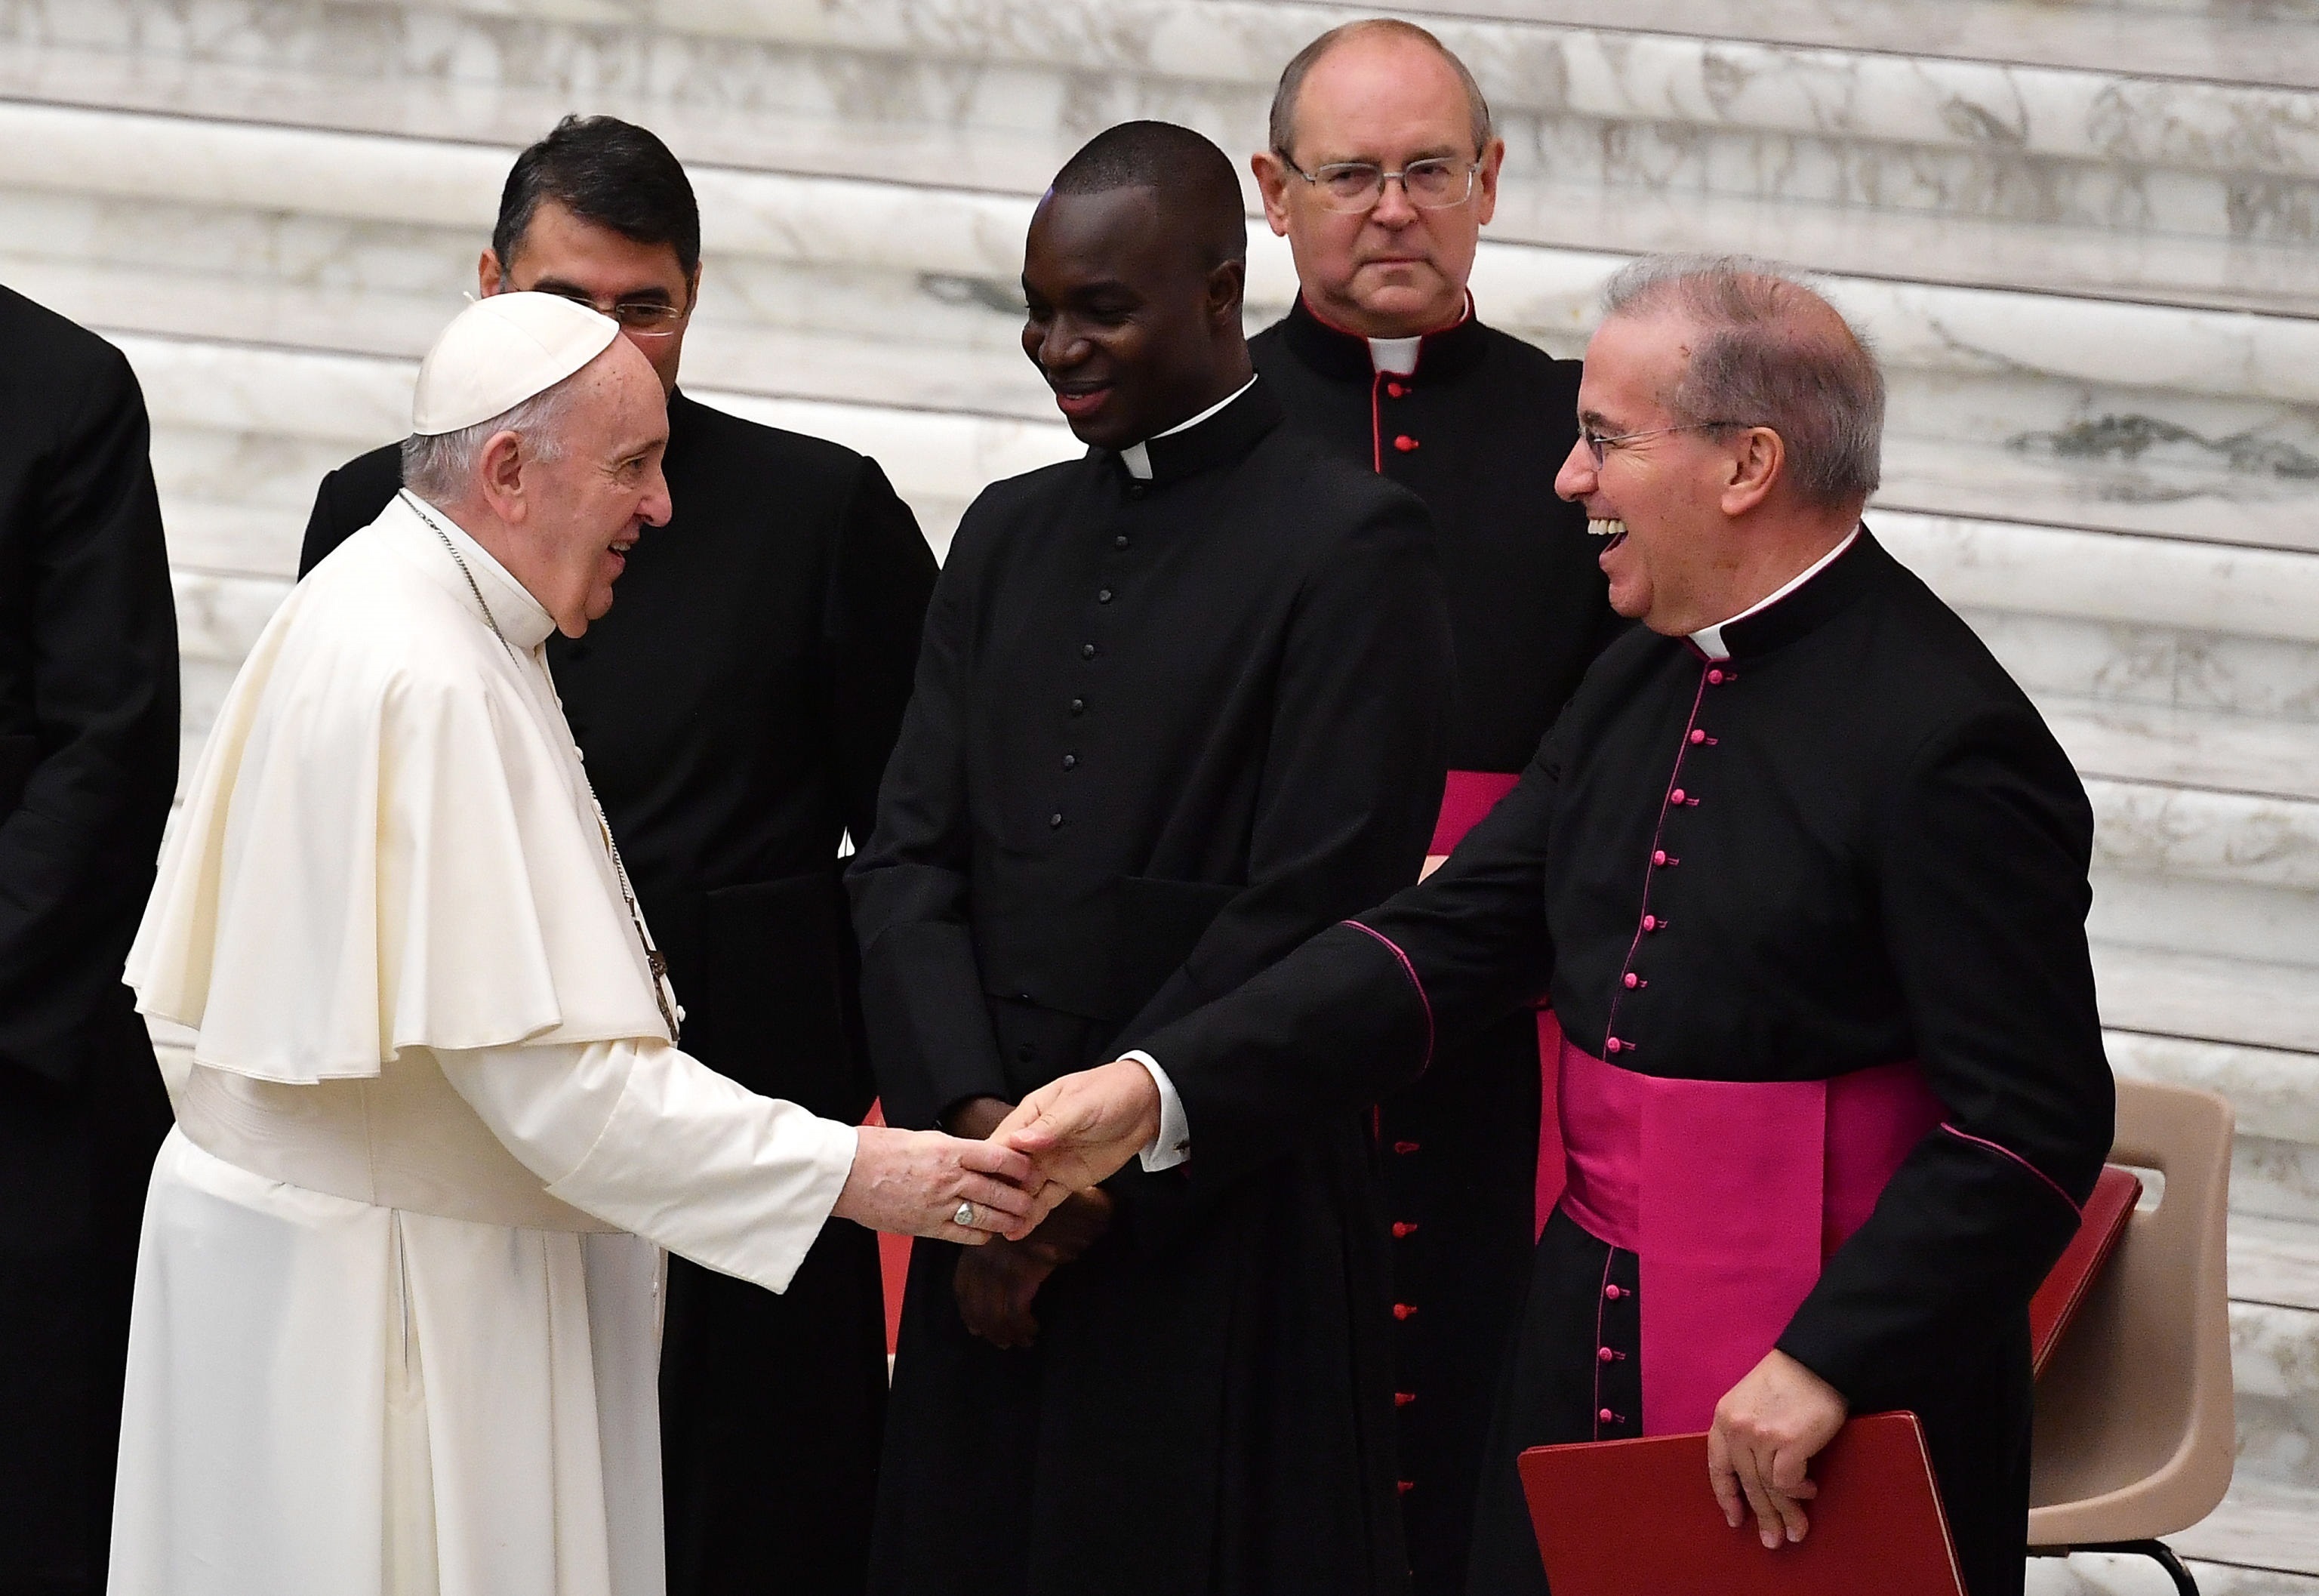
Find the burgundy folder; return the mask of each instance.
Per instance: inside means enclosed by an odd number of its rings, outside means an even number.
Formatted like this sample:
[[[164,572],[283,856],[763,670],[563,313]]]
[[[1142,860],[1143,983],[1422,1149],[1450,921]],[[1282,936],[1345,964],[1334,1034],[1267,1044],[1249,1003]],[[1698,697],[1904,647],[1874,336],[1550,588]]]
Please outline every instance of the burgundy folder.
[[[2035,1294],[2030,1309],[2033,1370],[2040,1375],[2122,1236],[2142,1195],[2142,1182],[2130,1170],[2106,1165],[2084,1208],[2080,1229]]]
[[[1554,1596],[1964,1596],[1917,1419],[1897,1411],[1852,1420],[1810,1466],[1820,1495],[1806,1507],[1810,1527],[1803,1542],[1765,1549],[1751,1514],[1736,1531],[1727,1526],[1709,1484],[1704,1433],[1532,1448],[1518,1463]]]

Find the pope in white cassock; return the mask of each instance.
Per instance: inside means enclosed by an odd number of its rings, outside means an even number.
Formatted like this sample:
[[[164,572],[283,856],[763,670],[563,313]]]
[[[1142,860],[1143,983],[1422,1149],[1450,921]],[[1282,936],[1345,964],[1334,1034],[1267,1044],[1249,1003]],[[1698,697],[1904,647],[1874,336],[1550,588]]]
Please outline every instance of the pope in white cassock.
[[[552,628],[575,636],[607,609],[628,546],[670,514],[659,459],[667,434],[660,384],[612,320],[559,297],[512,293],[473,304],[451,324],[420,369],[402,496],[297,587],[257,642],[211,733],[127,969],[143,1011],[196,1029],[199,1040],[150,1187],[137,1279],[110,1575],[115,1596],[656,1596],[663,1583],[655,1384],[663,1249],[781,1291],[829,1216],[959,1241],[1025,1233],[1043,1210],[1023,1158],[988,1144],[841,1124],[748,1092],[679,1051],[677,1008],[582,770],[541,653]],[[765,1446],[813,1447],[813,1436],[765,1436]]]

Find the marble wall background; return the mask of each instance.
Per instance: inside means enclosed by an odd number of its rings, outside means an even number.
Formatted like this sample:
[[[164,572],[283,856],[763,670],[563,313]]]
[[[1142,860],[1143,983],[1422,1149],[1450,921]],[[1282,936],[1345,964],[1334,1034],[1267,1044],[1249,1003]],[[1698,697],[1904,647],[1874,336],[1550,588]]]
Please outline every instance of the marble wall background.
[[[1475,273],[1483,314],[1560,353],[1582,347],[1601,280],[1637,250],[1709,248],[1776,254],[1818,270],[1888,361],[1893,406],[1878,532],[1967,615],[2044,708],[2085,775],[2100,822],[2091,933],[2119,1071],[2221,1089],[2241,1114],[2232,1243],[2242,1467],[2231,1503],[2188,1538],[2210,1591],[2319,1591],[2319,0],[1422,0],[1412,6],[1476,68],[1511,141],[1507,192]],[[687,159],[702,198],[709,267],[686,384],[716,402],[878,454],[939,546],[979,486],[1072,449],[1015,342],[1019,242],[1033,196],[1078,140],[1120,117],[1162,114],[1253,149],[1277,65],[1349,6],[1210,0],[0,0],[0,280],[106,331],[129,352],[149,392],[185,634],[189,760],[239,658],[285,590],[314,482],[328,467],[402,430],[414,359],[468,286],[509,157],[567,110],[611,111],[650,123]],[[1269,320],[1295,291],[1286,250],[1257,226],[1250,320]],[[2086,1560],[2040,1568],[2038,1591],[2155,1589],[2138,1573]]]

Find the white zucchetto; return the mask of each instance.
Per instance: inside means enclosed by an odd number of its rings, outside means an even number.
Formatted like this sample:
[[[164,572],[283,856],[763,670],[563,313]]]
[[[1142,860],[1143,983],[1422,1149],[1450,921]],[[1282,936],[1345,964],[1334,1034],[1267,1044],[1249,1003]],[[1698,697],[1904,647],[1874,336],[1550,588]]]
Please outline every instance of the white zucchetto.
[[[412,432],[429,437],[458,431],[497,417],[577,373],[609,347],[619,333],[618,323],[591,308],[554,293],[525,292],[492,295],[471,303],[450,322],[421,363],[413,400]]]

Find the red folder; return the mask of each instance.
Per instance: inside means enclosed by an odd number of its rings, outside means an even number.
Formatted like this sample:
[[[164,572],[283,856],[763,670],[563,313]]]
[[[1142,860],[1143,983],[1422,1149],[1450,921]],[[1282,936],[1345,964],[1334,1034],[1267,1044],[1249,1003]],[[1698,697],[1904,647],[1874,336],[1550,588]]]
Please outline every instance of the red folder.
[[[1704,1433],[1532,1448],[1518,1463],[1554,1596],[1963,1596],[1963,1588],[1917,1418],[1897,1411],[1852,1420],[1810,1466],[1819,1496],[1806,1507],[1810,1527],[1804,1541],[1767,1551],[1751,1514],[1736,1531],[1726,1525],[1709,1483]]]
[[[2036,1294],[2030,1307],[2033,1370],[2040,1375],[2122,1236],[2142,1194],[2142,1181],[2125,1168],[2107,1165],[2083,1210],[2080,1228]]]

